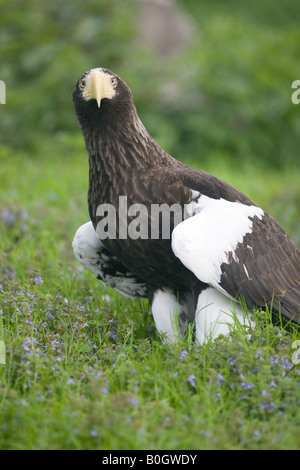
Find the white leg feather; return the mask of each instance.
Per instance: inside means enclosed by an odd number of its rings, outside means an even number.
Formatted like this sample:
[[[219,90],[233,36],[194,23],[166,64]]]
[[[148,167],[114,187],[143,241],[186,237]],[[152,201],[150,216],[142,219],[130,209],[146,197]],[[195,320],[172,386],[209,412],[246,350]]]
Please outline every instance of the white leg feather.
[[[216,339],[220,334],[225,335],[229,333],[235,323],[235,317],[243,325],[250,326],[254,324],[245,314],[239,304],[233,301],[215,289],[210,287],[199,294],[195,319],[196,329],[196,339],[201,344],[205,343],[209,338]]]
[[[157,290],[154,295],[152,303],[152,312],[156,327],[159,332],[163,338],[167,342],[175,342],[179,335],[178,320],[178,309],[177,300],[172,290],[168,289],[162,290]]]

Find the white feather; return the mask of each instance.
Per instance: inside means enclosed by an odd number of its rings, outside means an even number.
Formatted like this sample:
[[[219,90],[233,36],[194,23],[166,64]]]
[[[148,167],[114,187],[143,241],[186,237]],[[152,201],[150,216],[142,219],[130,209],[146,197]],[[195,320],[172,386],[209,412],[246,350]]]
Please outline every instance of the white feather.
[[[131,273],[129,271],[124,274],[116,271],[114,275],[105,274],[105,270],[110,268],[110,262],[116,259],[113,256],[109,257],[107,253],[101,252],[104,250],[104,246],[100,239],[98,238],[91,222],[87,222],[76,231],[72,245],[76,257],[81,264],[88,269],[100,280],[107,286],[112,288],[121,294],[128,297],[133,298],[147,297],[147,292],[145,284],[139,280]]]
[[[75,256],[81,264],[91,271],[95,276],[99,275],[101,270],[99,253],[103,249],[103,245],[97,236],[93,226],[92,222],[88,222],[78,228],[75,234],[72,244]]]
[[[216,339],[220,334],[227,335],[236,323],[236,319],[241,325],[250,326],[254,326],[254,322],[244,313],[239,304],[235,303],[213,288],[207,288],[199,295],[195,320],[196,330],[196,339],[201,344],[205,343],[209,338]]]
[[[165,342],[173,342],[185,333],[188,323],[194,320],[195,313],[194,308],[194,303],[192,294],[180,298],[180,302],[176,294],[176,291],[166,288],[162,289],[155,291],[152,303],[152,313],[157,328],[160,333],[164,335]]]
[[[243,241],[246,234],[252,232],[253,221],[249,218],[256,216],[261,219],[264,213],[262,209],[253,205],[249,206],[243,204],[239,202],[230,202],[223,199],[212,199],[203,195],[198,199],[197,208],[195,208],[195,201],[193,201],[193,210],[197,214],[192,217],[185,220],[174,228],[172,235],[172,248],[175,254],[187,268],[191,270],[201,281],[220,289],[219,283],[221,278],[221,264],[227,262],[227,255],[230,251],[234,254],[237,244]]]
[[[172,290],[170,289],[165,289],[163,290],[158,290],[155,292],[152,304],[152,312],[156,327],[160,334],[162,334],[163,338],[166,342],[173,343],[179,336],[177,317],[178,311],[177,302]]]

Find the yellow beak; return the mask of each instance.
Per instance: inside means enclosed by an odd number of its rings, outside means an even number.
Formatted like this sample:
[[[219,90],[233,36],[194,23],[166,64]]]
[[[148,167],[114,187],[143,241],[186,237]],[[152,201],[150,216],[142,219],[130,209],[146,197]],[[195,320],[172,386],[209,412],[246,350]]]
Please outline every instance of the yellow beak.
[[[92,96],[97,102],[98,108],[100,108],[101,102],[101,101],[105,96],[105,81],[103,75],[100,71],[94,71],[94,72],[91,76],[91,80],[90,84],[91,88],[90,92]]]
[[[86,79],[86,84],[85,89],[81,95],[88,101],[95,98],[99,109],[103,98],[107,98],[111,99],[115,93],[115,91],[111,83],[111,75],[109,75],[99,69],[92,69],[89,75]]]

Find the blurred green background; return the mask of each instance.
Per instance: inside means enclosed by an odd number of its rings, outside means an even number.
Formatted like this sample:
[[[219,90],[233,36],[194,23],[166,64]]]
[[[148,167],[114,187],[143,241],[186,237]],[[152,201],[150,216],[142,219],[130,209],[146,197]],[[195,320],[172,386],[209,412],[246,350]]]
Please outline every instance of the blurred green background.
[[[0,449],[144,449],[219,448],[256,449],[297,448],[299,432],[298,369],[289,367],[293,351],[287,336],[276,327],[259,327],[250,343],[239,335],[226,345],[222,340],[207,348],[193,351],[190,337],[171,350],[161,343],[154,329],[147,302],[132,302],[103,287],[90,272],[81,270],[72,250],[72,240],[77,228],[87,220],[88,157],[73,108],[72,91],[80,75],[90,68],[101,66],[109,68],[122,77],[131,88],[140,117],[151,134],[171,155],[197,168],[206,170],[236,186],[277,219],[300,247],[300,181],[299,160],[300,106],[291,102],[293,80],[300,79],[300,0],[9,0],[0,0],[0,79],[6,83],[6,104],[0,104],[0,339],[7,344],[7,365],[0,366]],[[244,372],[253,388],[245,393]],[[182,346],[188,354],[182,362],[179,353]],[[231,365],[226,359],[228,355],[235,358]],[[189,381],[194,375],[197,389]]]
[[[208,1],[194,0],[84,0],[61,1],[31,0],[0,1],[0,79],[6,82],[6,105],[0,105],[1,139],[1,151],[11,156],[17,150],[22,150],[30,159],[45,153],[70,154],[83,146],[72,103],[72,90],[79,76],[89,68],[100,66],[110,68],[127,82],[132,90],[138,111],[145,125],[156,140],[176,158],[189,161],[200,169],[213,160],[241,167],[249,161],[255,165],[278,168],[299,163],[300,107],[291,103],[291,83],[300,77],[300,5],[299,0],[238,0],[212,0]]]

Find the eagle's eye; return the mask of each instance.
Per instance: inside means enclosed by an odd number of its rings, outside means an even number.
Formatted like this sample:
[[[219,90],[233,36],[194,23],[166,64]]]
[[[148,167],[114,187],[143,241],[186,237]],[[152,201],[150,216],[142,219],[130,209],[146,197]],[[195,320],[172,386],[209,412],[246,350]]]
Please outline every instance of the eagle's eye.
[[[116,77],[111,77],[110,81],[113,86],[115,86],[117,84],[117,80]]]
[[[80,79],[79,85],[81,89],[84,89],[86,85],[86,82],[83,78],[81,81]]]

